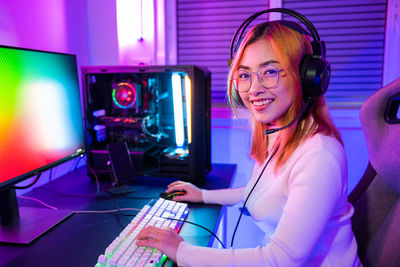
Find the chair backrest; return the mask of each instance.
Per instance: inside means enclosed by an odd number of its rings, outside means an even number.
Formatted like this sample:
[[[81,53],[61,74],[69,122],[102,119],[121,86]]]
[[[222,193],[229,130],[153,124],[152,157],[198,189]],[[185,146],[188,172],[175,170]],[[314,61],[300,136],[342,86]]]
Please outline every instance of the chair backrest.
[[[370,162],[362,178],[349,196],[349,200],[356,209],[352,219],[353,230],[357,240],[359,257],[365,266],[400,266],[400,144],[400,124],[391,124],[386,121],[384,115],[390,98],[400,91],[400,78],[394,82],[381,89],[368,98],[362,106],[360,113],[360,118],[368,149]]]

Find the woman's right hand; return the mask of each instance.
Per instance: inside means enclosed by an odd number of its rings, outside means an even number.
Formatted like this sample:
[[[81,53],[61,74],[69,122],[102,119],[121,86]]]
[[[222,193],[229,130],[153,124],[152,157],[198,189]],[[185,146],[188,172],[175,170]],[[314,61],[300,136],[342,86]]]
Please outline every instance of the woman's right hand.
[[[183,195],[178,195],[173,198],[174,201],[196,202],[203,202],[202,194],[201,189],[190,183],[181,181],[177,181],[168,185],[168,189],[164,192],[169,193],[173,191],[183,191],[187,192]]]

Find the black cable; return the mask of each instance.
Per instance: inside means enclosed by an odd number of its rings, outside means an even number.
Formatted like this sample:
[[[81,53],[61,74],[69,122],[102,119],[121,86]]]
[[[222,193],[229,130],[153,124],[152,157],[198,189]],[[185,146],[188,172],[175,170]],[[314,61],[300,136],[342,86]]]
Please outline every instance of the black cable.
[[[13,188],[16,189],[26,189],[34,185],[39,179],[42,173],[41,171],[39,174],[38,173],[34,181],[31,183],[27,185],[22,186],[18,186],[14,185]]]
[[[74,171],[76,171],[81,160],[84,156],[82,154],[80,157],[79,155],[77,162],[75,164]]]
[[[114,203],[116,207],[118,210],[118,214],[111,213],[116,216],[116,218],[119,224],[122,228],[123,229],[127,226],[123,224],[120,218],[120,216],[126,216],[126,215],[122,213],[121,208],[119,206],[118,202],[113,198],[110,199],[114,202]]]
[[[242,207],[240,215],[237,222],[232,236],[231,242],[231,246],[232,248],[233,244],[236,232],[241,218],[244,210],[245,210],[246,205],[249,198],[259,181],[262,175],[269,163],[272,159],[276,153],[279,147],[275,149],[275,150],[271,156],[267,161],[262,170],[254,185],[247,196],[247,197]]]
[[[217,241],[221,244],[224,249],[226,248],[222,241],[219,239],[217,235],[212,232],[212,231],[201,225],[196,223],[185,220],[178,219],[172,218],[167,218],[165,219],[171,220],[180,221],[182,222],[191,224],[201,228],[207,231],[208,232],[217,239]]]
[[[48,179],[50,183],[52,181],[52,177],[53,169],[52,167],[49,171],[49,179]]]
[[[310,104],[312,104],[313,100],[310,96],[309,98],[307,98],[305,105],[302,107],[300,111],[292,121],[288,124],[284,126],[279,128],[269,129],[265,130],[265,134],[271,134],[287,128],[290,126],[297,120],[302,116],[303,116],[304,112],[306,111]]]
[[[85,161],[88,168],[92,173],[94,175],[96,183],[96,195],[99,195],[100,193],[100,189],[99,180],[95,170],[92,168],[88,161],[86,157],[85,156]]]

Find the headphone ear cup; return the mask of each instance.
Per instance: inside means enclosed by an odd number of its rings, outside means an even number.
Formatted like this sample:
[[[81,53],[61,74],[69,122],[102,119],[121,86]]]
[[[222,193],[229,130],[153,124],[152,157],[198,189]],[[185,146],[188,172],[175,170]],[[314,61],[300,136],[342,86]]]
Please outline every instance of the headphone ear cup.
[[[300,77],[302,82],[303,98],[312,97],[318,97],[324,95],[327,90],[330,78],[330,64],[324,59],[311,55],[307,55],[303,57],[300,66]]]
[[[306,92],[307,88],[305,83],[307,70],[308,69],[308,65],[313,56],[309,55],[305,55],[302,59],[301,61],[299,70],[302,87],[303,93],[303,98],[306,98]]]

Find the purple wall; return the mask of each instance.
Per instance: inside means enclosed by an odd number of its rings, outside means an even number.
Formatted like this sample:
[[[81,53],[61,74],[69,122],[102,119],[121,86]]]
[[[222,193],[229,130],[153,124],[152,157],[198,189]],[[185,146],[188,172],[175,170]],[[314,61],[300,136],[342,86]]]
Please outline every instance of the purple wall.
[[[103,0],[32,0],[28,1],[24,0],[0,0],[0,44],[35,49],[76,54],[79,66],[88,65],[114,65],[118,64],[118,46],[116,32],[116,24],[115,1]]]

